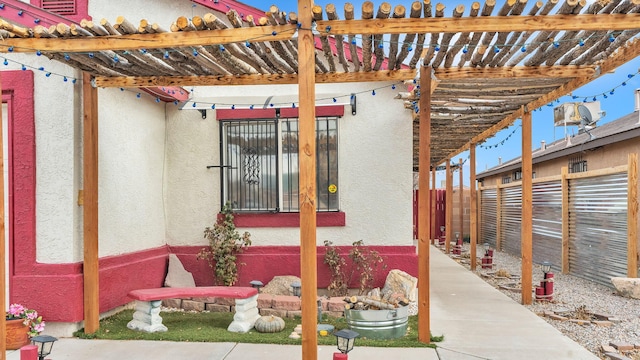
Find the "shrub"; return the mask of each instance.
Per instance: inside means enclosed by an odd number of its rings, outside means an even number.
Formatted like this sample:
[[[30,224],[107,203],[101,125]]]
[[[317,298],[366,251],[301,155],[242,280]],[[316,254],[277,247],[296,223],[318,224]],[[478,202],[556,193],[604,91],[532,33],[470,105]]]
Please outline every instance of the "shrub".
[[[349,265],[346,259],[330,241],[325,240],[324,243],[326,250],[324,258],[324,263],[328,265],[331,275],[330,285],[327,288],[330,296],[345,296],[348,292],[348,287],[353,281],[357,279],[359,296],[365,294],[372,289],[379,266],[382,270],[387,269],[383,259],[378,252],[364,245],[364,241],[360,240],[353,243],[347,255],[350,260]]]
[[[234,219],[230,203],[226,203],[218,217],[216,224],[212,228],[207,227],[204,232],[204,237],[208,239],[209,243],[209,247],[204,248],[198,253],[197,258],[207,260],[209,265],[213,271],[214,280],[217,285],[221,285],[230,286],[234,285],[238,277],[238,271],[237,254],[242,253],[244,248],[251,245],[250,233],[245,232],[241,235],[237,230],[233,221]]]

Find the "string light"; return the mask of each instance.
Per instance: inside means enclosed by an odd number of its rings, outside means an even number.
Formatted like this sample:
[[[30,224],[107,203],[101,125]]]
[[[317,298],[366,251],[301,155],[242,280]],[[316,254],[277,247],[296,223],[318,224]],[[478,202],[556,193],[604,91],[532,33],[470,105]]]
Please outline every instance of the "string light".
[[[499,141],[492,145],[485,145],[479,144],[478,147],[485,149],[497,148],[498,146],[502,145],[514,135],[517,130],[520,126],[521,125],[519,125],[515,127],[510,134],[500,141]]]
[[[627,84],[627,80],[632,79],[639,74],[640,74],[640,69],[635,73],[631,73],[626,75],[627,79],[616,86],[607,91],[602,92],[602,93],[587,95],[573,95],[572,93],[572,99],[584,98],[583,102],[586,102],[590,97],[593,101],[597,101],[598,96],[602,96],[605,100],[606,99],[608,98],[607,93],[610,95],[614,95],[616,89],[622,86],[626,86]]]

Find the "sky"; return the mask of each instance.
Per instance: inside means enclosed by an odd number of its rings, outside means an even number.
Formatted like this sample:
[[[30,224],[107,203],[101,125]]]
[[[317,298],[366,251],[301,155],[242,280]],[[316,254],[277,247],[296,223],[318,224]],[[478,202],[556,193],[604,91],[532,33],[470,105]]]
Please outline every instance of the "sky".
[[[634,90],[640,88],[640,58],[636,58],[620,67],[613,72],[604,75],[567,95],[560,98],[555,102],[532,112],[532,142],[533,150],[539,148],[542,140],[548,144],[565,136],[565,130],[569,135],[577,133],[577,126],[555,127],[553,120],[553,109],[563,103],[582,102],[585,98],[592,102],[594,97],[600,102],[601,110],[607,113],[597,122],[597,126],[615,120],[634,111]],[[505,161],[521,156],[521,141],[520,120],[516,120],[513,125],[501,131],[476,148],[476,171],[480,172],[497,165],[499,156]],[[297,2],[290,0],[282,0],[275,2],[266,2],[262,0],[239,0],[242,2],[260,9],[267,9],[272,5],[276,5],[282,11],[297,13]],[[465,11],[463,16],[468,16],[471,1],[461,0],[457,1],[439,1],[446,6],[444,15],[450,17],[455,6],[459,4],[465,5]],[[469,183],[468,151],[452,158],[452,163],[458,163],[460,157],[464,161],[463,175],[465,186]],[[340,14],[345,2],[335,2],[324,0],[319,0],[314,3],[323,7],[332,2]],[[409,10],[412,0],[402,0],[389,3],[393,6],[402,4]],[[444,178],[444,170],[437,173],[436,185],[440,186]],[[359,19],[360,15],[357,11],[362,1],[353,2],[356,12],[355,18]],[[497,0],[493,15],[503,4],[505,0]],[[375,10],[383,1],[374,1]],[[454,176],[454,187],[458,181],[458,176]],[[523,13],[527,12],[530,7],[529,3]],[[551,12],[555,13],[559,5]],[[570,95],[577,96],[576,100]],[[588,0],[589,4],[595,0]],[[481,6],[485,2],[480,0]],[[438,2],[432,1],[434,5]]]

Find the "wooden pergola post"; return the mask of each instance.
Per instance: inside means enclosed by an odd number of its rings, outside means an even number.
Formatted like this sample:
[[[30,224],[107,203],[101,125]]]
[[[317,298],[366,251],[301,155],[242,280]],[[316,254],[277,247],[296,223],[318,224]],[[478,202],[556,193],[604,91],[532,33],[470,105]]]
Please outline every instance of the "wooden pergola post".
[[[97,89],[91,85],[91,76],[87,73],[83,73],[83,194],[83,239],[84,256],[83,273],[84,295],[84,319],[85,333],[90,334],[95,333],[99,328],[99,263],[98,240],[98,98]]]
[[[7,255],[5,249],[6,244],[5,233],[5,217],[6,215],[4,211],[5,206],[4,187],[4,153],[3,155],[4,142],[2,125],[3,121],[2,116],[2,111],[0,111],[0,174],[3,174],[0,177],[0,201],[0,304],[2,309],[6,311],[7,307],[6,300],[6,275]],[[6,353],[6,339],[4,335],[0,335],[0,360],[4,360]],[[4,317],[0,317],[0,334],[6,334],[6,320]],[[1,71],[0,74],[0,89],[2,89],[1,82]]]
[[[562,249],[562,261],[561,268],[563,274],[569,274],[569,204],[568,171],[568,167],[561,167],[561,180],[562,202],[562,241],[561,245]]]
[[[477,197],[476,188],[476,162],[475,143],[470,143],[470,175],[469,173],[470,180],[470,267],[471,271],[475,271],[477,263],[476,244],[477,246],[477,210],[476,195]]]
[[[453,203],[453,177],[452,170],[449,157],[446,161],[446,195],[445,218],[445,253],[448,254],[450,253],[450,242],[452,237]]]
[[[462,158],[459,158],[459,167],[458,165],[459,171],[459,233],[460,239],[463,239],[464,235],[464,197],[463,174],[463,162]]]
[[[431,192],[430,205],[431,211],[430,215],[431,219],[431,243],[434,244],[438,242],[436,232],[436,209],[437,195],[436,174],[437,170],[435,164],[431,169]]]
[[[499,177],[496,181],[496,237],[495,250],[498,251],[501,249],[502,227],[502,216],[501,212],[502,208],[501,203],[501,180]]]
[[[522,304],[532,304],[532,151],[531,147],[532,135],[532,119],[531,114],[528,110],[524,110],[522,118],[522,180],[521,184],[522,188],[521,244],[522,264],[521,286],[522,296]]]
[[[628,158],[628,188],[627,211],[627,235],[628,239],[627,260],[627,276],[635,278],[638,274],[637,268],[638,264],[637,257],[637,248],[638,202],[638,158],[637,153],[629,153]]]
[[[299,150],[300,231],[301,281],[302,287],[301,291],[302,323],[302,359],[317,360],[317,270],[316,227],[316,144],[315,121],[315,55],[314,38],[312,32],[312,10],[313,2],[309,0],[298,0],[298,7],[299,24],[298,33],[298,74],[299,110]]]
[[[431,219],[432,215],[429,211],[430,207],[429,184],[429,178],[431,150],[431,97],[425,93],[420,99],[419,140],[419,186],[418,213],[422,215],[419,217],[418,238],[418,262],[419,266],[418,271],[418,338],[420,342],[426,343],[430,343],[430,300],[429,295],[430,285],[429,281],[430,277],[430,250],[429,237],[431,229]],[[431,68],[427,67],[423,67],[420,73],[420,85],[422,89],[429,89],[431,85]]]

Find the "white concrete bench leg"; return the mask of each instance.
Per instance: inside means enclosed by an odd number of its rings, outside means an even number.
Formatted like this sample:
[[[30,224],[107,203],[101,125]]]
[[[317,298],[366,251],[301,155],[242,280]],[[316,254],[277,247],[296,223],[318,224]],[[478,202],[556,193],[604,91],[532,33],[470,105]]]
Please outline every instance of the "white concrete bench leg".
[[[162,302],[161,300],[147,302],[145,301],[136,301],[136,306],[133,318],[127,325],[129,329],[142,331],[150,333],[157,332],[163,332],[167,331],[167,327],[162,324],[162,318],[159,314],[161,309],[160,307]]]
[[[257,300],[258,296],[257,294],[249,298],[243,299],[236,299],[235,312],[234,318],[227,330],[231,332],[246,333],[252,328],[253,328],[255,323],[260,316],[257,306]]]

